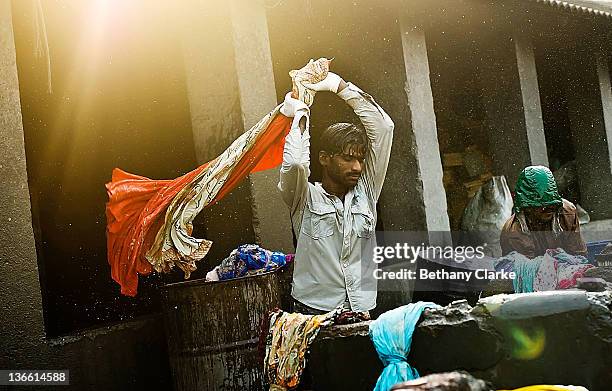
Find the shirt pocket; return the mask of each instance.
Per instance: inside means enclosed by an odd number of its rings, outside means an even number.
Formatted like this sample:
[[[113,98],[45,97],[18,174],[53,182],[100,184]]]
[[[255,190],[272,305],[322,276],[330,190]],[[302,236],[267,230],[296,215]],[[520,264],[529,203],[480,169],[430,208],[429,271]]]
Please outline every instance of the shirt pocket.
[[[369,208],[363,205],[356,205],[351,207],[351,213],[353,217],[353,233],[362,238],[370,238],[374,230],[374,218],[372,213]]]
[[[302,230],[304,234],[314,239],[318,239],[328,237],[332,235],[337,224],[336,211],[334,206],[320,203],[313,203],[312,205],[308,205],[305,218],[302,226]]]

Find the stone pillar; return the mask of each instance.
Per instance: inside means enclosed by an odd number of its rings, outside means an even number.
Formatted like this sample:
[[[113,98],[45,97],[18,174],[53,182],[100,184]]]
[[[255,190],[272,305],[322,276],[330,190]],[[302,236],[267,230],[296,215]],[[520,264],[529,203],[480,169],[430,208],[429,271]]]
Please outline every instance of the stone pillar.
[[[485,49],[481,79],[486,115],[486,125],[489,130],[489,144],[493,159],[493,167],[494,175],[505,175],[511,188],[513,188],[520,173],[526,165],[548,165],[548,161],[540,101],[536,67],[532,42],[526,33],[516,30],[510,37],[502,32],[490,38],[494,45]]]
[[[400,88],[401,84],[396,87],[399,95],[396,100],[405,104],[398,110],[405,111],[407,115],[395,116],[394,145],[384,190],[379,201],[381,205],[380,209],[385,231],[403,231],[407,234],[393,235],[386,235],[378,241],[380,245],[393,245],[398,242],[407,241],[416,246],[425,241],[432,245],[451,245],[450,226],[447,210],[446,195],[442,180],[443,173],[437,136],[437,131],[429,73],[429,66],[424,32],[421,27],[415,27],[413,20],[404,14],[400,20],[401,47],[403,55],[403,69],[406,78],[404,87],[405,95]],[[411,301],[414,284],[413,280],[380,280],[378,286],[377,308],[372,312],[376,317],[383,312],[407,303]],[[406,268],[412,270],[416,269],[416,262],[384,265],[383,269],[391,272]]]
[[[45,336],[41,289],[32,222],[30,198],[27,173],[19,87],[13,31],[10,0],[0,0],[0,177],[2,188],[0,192],[0,295],[2,303],[0,307],[0,317],[2,321],[2,338],[0,338],[0,367],[18,369],[17,365],[28,366],[27,359],[34,363],[32,354],[37,351]]]
[[[612,200],[611,148],[612,138],[612,96],[607,54],[586,48],[580,52],[568,57],[568,73],[569,81],[567,91],[570,126],[574,145],[576,152],[577,174],[581,196],[581,204],[594,220],[612,218],[610,207]]]
[[[522,31],[515,31],[513,36],[515,47],[517,67],[520,84],[520,88],[523,108],[523,114],[525,121],[525,128],[529,153],[531,164],[548,166],[548,160],[542,114],[535,58],[533,45],[530,37]]]
[[[219,154],[236,138],[277,105],[265,11],[261,1],[233,0],[229,3],[221,1],[197,0],[184,8],[190,11],[185,17],[186,22],[183,34],[183,41],[191,116],[197,157],[200,163],[210,160]],[[278,206],[283,204],[276,186],[278,179],[278,170],[272,170],[252,175],[228,197],[205,213],[206,234],[212,241],[223,242],[222,248],[230,249],[244,242],[254,240],[266,248],[293,251],[291,228],[288,213],[278,213]]]
[[[238,80],[239,95],[245,129],[249,128],[254,125],[277,104],[276,94],[266,16],[263,1],[259,0],[230,0],[230,5],[234,58],[235,62],[235,70]]]
[[[610,173],[612,173],[612,93],[611,74],[609,66],[609,58],[605,53],[601,51],[597,53],[596,60],[597,74],[599,85],[599,91],[601,96],[601,100],[603,120],[608,149],[608,158]]]
[[[400,27],[406,76],[405,90],[408,98],[408,109],[410,113],[413,147],[412,151],[415,155],[417,163],[418,180],[422,185],[422,199],[425,215],[425,230],[430,231],[450,231],[450,226],[447,210],[446,195],[442,180],[443,173],[437,134],[436,120],[434,110],[425,37],[423,29],[414,25],[413,21],[404,15],[400,22]],[[430,236],[430,241],[435,242],[443,238],[435,238]]]
[[[257,123],[260,119],[277,105],[276,93],[266,15],[263,0],[231,0],[230,4],[232,20],[233,46],[244,130],[248,129]],[[275,250],[282,250],[293,253],[292,229],[288,211],[284,208],[279,214],[279,206],[285,207],[277,187],[279,176],[279,169],[271,169],[266,171],[252,174],[250,178],[252,196],[254,232],[258,241],[263,247]]]

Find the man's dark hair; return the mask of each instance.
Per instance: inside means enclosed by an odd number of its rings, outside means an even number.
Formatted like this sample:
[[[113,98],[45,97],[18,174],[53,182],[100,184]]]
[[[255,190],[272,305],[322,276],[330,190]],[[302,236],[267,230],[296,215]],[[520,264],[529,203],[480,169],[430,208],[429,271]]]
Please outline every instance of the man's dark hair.
[[[349,123],[335,123],[326,128],[321,134],[319,143],[321,152],[323,151],[330,155],[339,154],[345,152],[347,147],[355,145],[364,146],[366,151],[368,148],[369,140],[364,129],[353,124]]]

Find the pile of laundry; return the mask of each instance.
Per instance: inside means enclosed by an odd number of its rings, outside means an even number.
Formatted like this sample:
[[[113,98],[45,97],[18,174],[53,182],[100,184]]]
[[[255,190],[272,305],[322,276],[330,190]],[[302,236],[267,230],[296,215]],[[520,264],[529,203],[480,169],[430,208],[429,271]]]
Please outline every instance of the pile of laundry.
[[[503,257],[499,258],[494,261],[494,267],[496,271],[514,272],[516,277],[513,281],[513,285],[515,293],[546,291],[572,288],[577,285],[577,279],[583,277],[585,272],[594,266],[589,263],[588,259],[582,256],[568,254],[562,248],[550,249],[542,256],[530,259],[519,253],[514,251]]]
[[[254,244],[244,244],[233,250],[223,261],[206,275],[206,281],[216,281],[232,279],[246,276],[262,274],[268,272],[276,270],[293,261],[294,254],[285,254],[281,252],[270,251]]]

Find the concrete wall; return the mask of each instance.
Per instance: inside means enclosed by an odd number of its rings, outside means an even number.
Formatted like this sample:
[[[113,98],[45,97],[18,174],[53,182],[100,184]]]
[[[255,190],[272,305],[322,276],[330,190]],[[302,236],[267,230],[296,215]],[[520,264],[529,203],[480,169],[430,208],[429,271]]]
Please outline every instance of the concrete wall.
[[[611,143],[609,127],[612,123],[610,116],[610,102],[601,100],[604,98],[610,99],[610,73],[608,67],[609,61],[602,60],[607,56],[603,53],[603,58],[599,48],[594,45],[590,45],[586,47],[578,48],[568,54],[571,66],[567,68],[568,80],[567,92],[570,124],[576,154],[577,174],[581,196],[581,204],[587,211],[593,220],[604,219],[612,217],[612,210],[610,206],[612,202],[612,183],[611,158],[608,144]]]
[[[0,298],[0,369],[70,369],[70,383],[74,389],[90,389],[105,390],[148,387],[154,389],[169,387],[169,367],[161,319],[157,317],[149,318],[57,339],[47,339],[43,316],[43,303],[32,223],[20,100],[11,12],[11,1],[0,0],[0,177],[2,181],[2,190],[0,194]]]
[[[0,175],[3,183],[0,195],[0,298],[0,318],[3,336],[0,340],[0,351],[8,353],[0,356],[4,360],[16,353],[35,352],[44,337],[44,328],[41,293],[29,197],[20,99],[11,13],[11,4],[9,0],[1,0],[0,5]],[[1,365],[7,368],[11,366]]]
[[[201,164],[213,159],[225,150],[229,144],[243,132],[244,128],[234,55],[230,9],[227,4],[216,2],[193,1],[178,14],[185,22],[181,35],[193,135],[197,160]],[[215,265],[241,243],[255,243],[255,235],[253,225],[252,200],[250,180],[246,179],[224,199],[211,207],[204,210],[196,219],[197,225],[202,228],[198,234],[214,242],[207,258]]]
[[[30,197],[48,336],[66,335],[72,332],[159,311],[158,287],[162,282],[160,276],[152,275],[140,279],[138,296],[134,298],[119,295],[119,284],[112,280],[106,254],[106,228],[105,203],[108,199],[104,184],[110,181],[114,167],[155,179],[177,178],[196,167],[183,66],[174,26],[158,27],[168,18],[165,3],[138,0],[111,4],[107,2],[42,2],[50,49],[52,93],[48,92],[46,58],[36,56],[35,2],[12,1],[12,12]],[[91,23],[92,13],[107,4],[109,18],[101,14],[95,23]],[[110,26],[113,34],[99,33]]]
[[[607,391],[612,381],[612,374],[609,369],[612,363],[610,334],[612,330],[610,307],[612,300],[610,293],[589,293],[582,291],[564,291],[501,296],[485,299],[493,302],[488,305],[482,301],[474,308],[465,303],[452,305],[438,310],[425,311],[414,332],[411,349],[406,361],[423,375],[464,369],[476,377],[492,382],[494,389],[512,389],[533,384],[559,384],[584,386],[591,391]],[[372,389],[383,368],[368,334],[368,322],[353,325],[337,326],[322,330],[312,345],[309,367],[314,390],[344,389]]]
[[[2,354],[0,358],[0,366],[4,369],[56,369],[69,370],[70,389],[81,390],[99,390],[103,391],[128,389],[171,389],[170,367],[162,317],[154,315],[112,326],[98,328],[55,339],[37,338],[32,335],[27,337],[10,339],[3,336]]]

